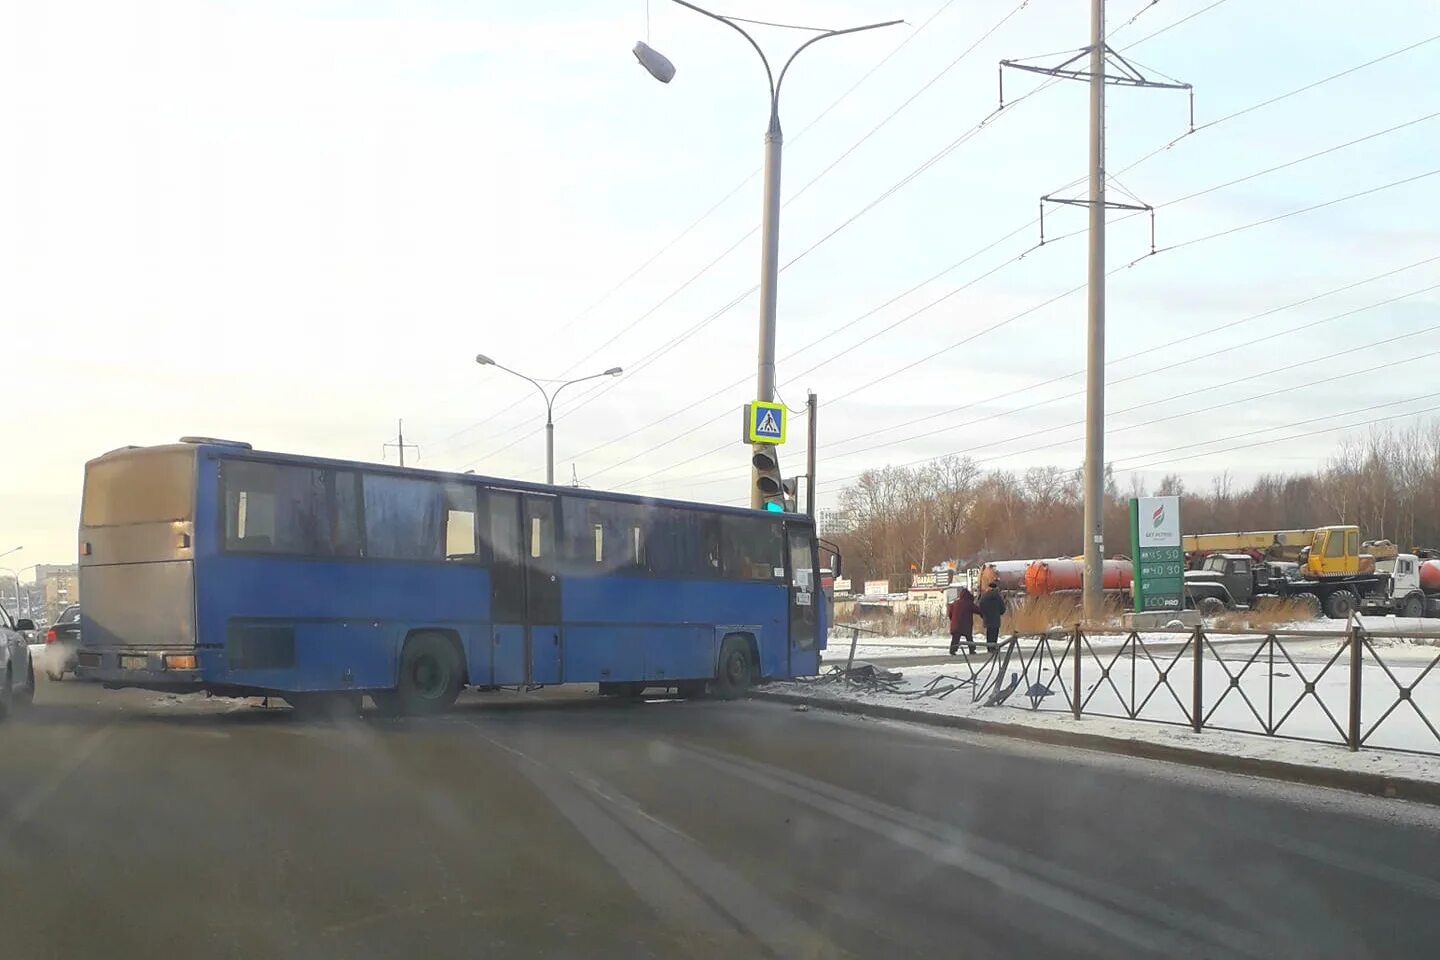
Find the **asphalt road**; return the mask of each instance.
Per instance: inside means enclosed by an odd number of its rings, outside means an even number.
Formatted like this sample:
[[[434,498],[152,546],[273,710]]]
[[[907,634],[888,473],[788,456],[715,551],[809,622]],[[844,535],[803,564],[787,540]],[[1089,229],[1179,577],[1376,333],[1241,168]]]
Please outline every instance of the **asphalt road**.
[[[0,725],[0,955],[7,958],[308,957],[1099,957],[1435,957],[1440,941],[1440,810],[1161,765],[750,702],[601,702],[591,692],[467,697],[452,715],[429,721],[302,721],[283,708],[98,689],[70,682],[42,686],[35,708]]]

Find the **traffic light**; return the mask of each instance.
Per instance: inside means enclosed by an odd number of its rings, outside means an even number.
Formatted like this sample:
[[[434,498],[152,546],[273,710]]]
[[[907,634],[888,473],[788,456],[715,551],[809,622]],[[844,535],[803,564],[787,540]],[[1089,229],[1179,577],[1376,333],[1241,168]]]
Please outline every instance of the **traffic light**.
[[[785,495],[784,484],[780,473],[777,454],[774,446],[769,444],[754,444],[752,448],[753,480],[761,508],[770,511],[783,511],[785,507],[784,499]]]
[[[782,499],[785,512],[798,513],[798,477],[792,477],[787,479],[782,479]]]

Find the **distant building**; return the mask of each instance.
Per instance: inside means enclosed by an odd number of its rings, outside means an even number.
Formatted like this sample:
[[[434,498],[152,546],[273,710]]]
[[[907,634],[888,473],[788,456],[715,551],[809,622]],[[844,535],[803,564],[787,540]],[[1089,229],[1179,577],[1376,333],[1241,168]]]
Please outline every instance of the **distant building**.
[[[53,623],[67,606],[80,602],[78,568],[75,564],[62,565],[40,564],[35,567],[35,594],[32,594],[32,600],[39,599],[48,622]]]

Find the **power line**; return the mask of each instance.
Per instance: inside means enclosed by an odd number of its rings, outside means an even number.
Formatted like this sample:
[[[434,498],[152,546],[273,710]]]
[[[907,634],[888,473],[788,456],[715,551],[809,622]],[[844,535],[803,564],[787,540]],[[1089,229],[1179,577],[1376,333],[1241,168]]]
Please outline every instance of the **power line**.
[[[1427,178],[1440,173],[1440,167],[1426,172],[1395,180],[1378,186],[1296,210],[1234,227],[1160,248],[1132,261],[1126,268],[1158,254],[1213,240],[1256,227],[1271,224],[1288,218],[1328,207]]]
[[[1215,0],[1209,5],[1194,12],[1121,48],[1122,52],[1144,43],[1173,29],[1227,2],[1227,0]],[[1133,23],[1140,15],[1149,10],[1153,3],[1139,12],[1128,22]]]
[[[899,301],[1032,226],[1036,221],[1032,220],[939,271],[880,304],[781,358],[782,362],[790,360]],[[706,396],[674,411],[661,418],[635,428],[619,436],[592,447],[575,456],[582,457],[656,426],[707,402],[745,383],[751,378],[747,375]],[[947,297],[965,288],[961,287],[951,292]]]
[[[1437,255],[1334,288],[1302,299],[1253,314],[1118,357],[1107,362],[1107,367],[1180,345],[1203,337],[1208,338],[1223,331],[1301,306],[1440,260]],[[834,441],[826,446],[836,446],[877,435],[890,433],[894,430],[972,409],[980,405],[1031,391],[1082,375],[1085,369],[1081,368],[1071,372],[1009,391],[898,424],[866,431]],[[970,425],[971,421],[959,426],[953,426],[906,437],[904,443]],[[1066,398],[1080,395],[1072,392]],[[879,447],[866,447],[867,452]]]
[[[961,135],[894,185],[818,241],[783,266],[781,270],[788,269],[815,249],[858,219],[875,206],[887,199],[933,165],[974,136],[994,119],[1004,108],[1003,106],[993,111],[972,128]],[[825,168],[785,202],[788,203],[802,194],[812,186],[841,160],[882,127],[971,52],[1008,20],[1017,14],[1028,5],[1028,0],[1025,0],[1006,14],[984,34],[959,56],[944,68],[934,77],[913,94],[896,109],[853,145],[835,161]],[[630,369],[637,370],[675,347],[735,306],[759,286],[751,288],[662,348],[648,356],[639,364],[631,364]],[[569,415],[610,390],[615,389],[617,384],[598,384],[589,391],[582,391],[561,414],[562,418]],[[1057,81],[1053,79],[1042,84],[1020,97],[1013,99],[1008,105],[1013,107],[1046,89]],[[1135,21],[1142,14],[1155,4],[1150,3],[1128,21],[1109,35],[1113,36]],[[520,429],[530,425],[534,419],[518,424],[515,429]],[[704,400],[696,401],[692,407],[718,394],[712,394]],[[626,434],[616,440],[631,436],[637,430]],[[704,270],[708,270],[715,263],[711,262]],[[520,441],[516,439],[511,445]],[[937,16],[941,10],[931,17]],[[507,449],[508,445],[499,449]]]
[[[1107,383],[1107,387],[1169,370],[1195,362],[1285,336],[1309,329],[1363,312],[1426,293],[1440,288],[1440,284],[1433,285],[1337,314],[1291,327],[1281,331],[1195,357],[1191,357],[1112,381]],[[952,456],[960,456],[993,446],[1077,425],[1084,421],[1077,421],[1042,429],[1025,434],[1007,437],[981,445],[948,452],[935,457],[926,457],[900,464],[900,466],[913,466],[917,464],[930,462]],[[1001,412],[967,422],[960,426],[970,426],[983,421],[1020,412],[1060,400],[1072,398],[1081,394],[1077,392],[1064,396],[1051,398],[1008,411]],[[1077,442],[1073,437],[1057,443],[1047,444],[1021,451],[1016,451],[1005,455],[1006,457],[1015,456],[1066,443]],[[859,450],[842,455],[847,457],[869,452],[892,444],[879,444]],[[862,474],[853,474],[824,482],[828,484],[838,484],[857,478]],[[1150,404],[1140,404],[1114,412],[1116,414],[1132,411]],[[1309,362],[1330,359],[1354,351],[1348,350]],[[1440,327],[1437,325],[1405,336],[1417,335]],[[1291,367],[1283,367],[1278,371],[1267,371],[1266,373],[1280,372]],[[920,436],[905,438],[909,440],[919,439]],[[1251,376],[1240,380],[1255,378]],[[1287,309],[1289,306],[1276,309]]]
[[[970,342],[982,336],[1083,289],[1086,285],[1082,283],[1004,320],[1000,321],[888,373],[884,374],[840,395],[828,402],[831,407],[859,393]],[[1440,173],[1440,167],[1426,173],[1396,180],[1379,186],[1290,212],[1254,221],[1167,247],[1160,251],[1177,249],[1220,238],[1371,194]],[[1106,272],[1107,277],[1128,269],[1148,259],[1151,254]]]
[[[1400,49],[1373,59],[1364,63],[1347,69],[1310,83],[1281,95],[1273,97],[1259,103],[1244,108],[1224,117],[1222,117],[1203,125],[1199,129],[1212,127],[1238,116],[1245,114],[1282,101],[1307,90],[1341,77],[1348,75],[1366,67],[1382,61],[1391,57],[1400,55],[1402,53],[1414,48],[1421,44],[1413,44],[1408,47]],[[835,399],[832,403],[845,399],[884,380],[904,372],[912,368],[920,363],[926,362],[956,347],[969,342],[979,336],[999,327],[996,325],[980,332],[980,333],[953,344],[949,347],[931,354],[915,363],[909,364],[893,372],[875,380],[856,389],[848,392]],[[1272,222],[1276,219],[1281,218],[1272,218],[1265,221],[1259,221],[1249,224],[1243,225],[1220,234],[1209,237],[1201,238],[1197,238],[1191,241],[1186,241],[1184,245],[1187,245],[1200,242],[1207,239],[1214,239],[1226,233],[1238,232],[1239,230],[1248,229],[1255,226],[1259,226],[1266,222]],[[1045,302],[1030,310],[1011,318],[1006,321],[1002,321],[1000,325],[1010,322],[1027,314],[1050,304],[1061,298],[1077,291],[1081,287],[1077,287],[1069,290],[1052,299]],[[1121,171],[1122,173],[1134,168],[1147,160],[1174,145],[1177,140],[1146,155],[1128,166]],[[1300,213],[1307,212],[1312,209],[1319,209],[1321,205],[1314,207],[1301,210],[1292,212],[1282,216],[1292,216]],[[1334,201],[1330,201],[1326,204],[1342,202],[1348,199],[1353,199],[1357,196],[1364,195],[1363,193],[1348,197],[1338,198]],[[714,422],[717,420],[722,419],[724,415],[714,418],[696,428],[697,430]],[[1219,6],[1219,3],[1215,3],[1201,11],[1197,11],[1196,15],[1214,7]],[[1044,88],[1045,84],[1040,85],[1042,86],[1031,92],[1031,94],[1039,92],[1039,90]],[[1397,184],[1386,185],[1377,189],[1384,189],[1394,185],[1399,185]],[[813,371],[816,367],[811,367],[804,372],[807,373]],[[678,466],[685,464],[692,461],[688,460],[675,465]],[[1136,44],[1132,44],[1123,49],[1128,49],[1132,46],[1144,41],[1137,41]],[[1300,162],[1308,158],[1301,158],[1300,159],[1291,163]],[[666,441],[667,445],[679,437]],[[1189,199],[1187,198],[1177,198],[1174,202],[1180,202],[1181,199]],[[1224,185],[1218,185],[1213,189],[1218,189]],[[1265,171],[1262,172],[1253,176],[1262,175]],[[1345,145],[1340,146],[1332,149],[1339,149]],[[705,401],[698,401],[693,406]],[[787,379],[793,382],[794,377]],[[698,458],[691,458],[692,460]],[[1190,19],[1188,16],[1186,19]]]
[[[1084,288],[1085,284],[1080,284],[1005,319],[997,322],[943,348],[897,369],[881,375],[853,389],[841,394],[830,402],[831,406],[939,356],[1012,322],[1046,307]],[[1206,240],[1228,235],[1247,229],[1264,225],[1302,213],[1330,206],[1336,203],[1366,195],[1404,183],[1410,182],[1440,172],[1440,168],[1430,173],[1404,179],[1344,197],[1273,217],[1266,218],[1244,225],[1219,232],[1210,236],[1189,241],[1176,246],[1186,246]],[[602,473],[633,461],[662,446],[666,446],[690,434],[723,418],[724,414],[715,418],[683,434],[671,438],[664,443],[636,454],[606,468]],[[726,448],[730,444],[725,444],[715,450],[685,460],[647,475],[643,479],[688,463]],[[1133,263],[1110,271],[1111,275],[1134,265]],[[851,456],[863,451],[852,451],[844,456]],[[866,450],[894,444],[880,444]]]
[[[681,240],[750,182],[760,171],[756,168],[709,209],[597,301],[558,331],[562,332],[602,303]],[[851,94],[882,66],[902,50],[953,4],[955,0],[947,0],[872,68],[842,93],[795,135],[790,139],[793,144]],[[757,224],[729,246],[726,250],[643,314],[623,327],[620,332],[589,353],[568,369],[573,370],[668,302],[730,254],[758,231]],[[785,206],[801,195],[908,105],[921,92],[933,84],[932,80],[866,134],[785,201]],[[488,422],[521,403],[523,399],[481,421]],[[1002,18],[1001,24],[1030,1],[1024,0],[1016,10]],[[962,58],[957,58],[934,79],[938,79]],[[604,393],[604,387],[597,387],[587,393]],[[576,402],[585,399],[587,392],[583,392]],[[752,289],[738,299],[749,295]]]
[[[1440,355],[1440,350],[1427,354],[1404,358],[1372,367],[1298,385],[1291,385],[1251,397],[1229,401],[1203,408],[1160,417],[1106,430],[1107,436],[1205,413],[1241,402],[1251,402],[1288,392],[1293,392],[1352,376],[1356,376],[1434,356]],[[1349,348],[1327,355],[1293,363],[1210,386],[1206,390],[1216,390],[1309,365],[1356,354],[1355,350]],[[1062,440],[1039,445],[981,460],[982,463],[1023,455],[1068,444],[1080,442],[1083,438],[1069,437]],[[975,449],[991,446],[1083,424],[1083,420],[1039,430],[987,444]],[[1434,325],[1369,345],[1365,349],[1385,345],[1440,330],[1440,325]],[[1116,415],[1145,408],[1165,401],[1148,401],[1115,411]]]
[[[900,190],[988,126],[1001,111],[997,109],[889,188],[780,267],[782,272],[790,268]],[[733,300],[638,362],[626,366],[633,372],[638,372],[712,323],[757,289],[756,284]],[[571,414],[614,387],[610,384],[599,387],[588,393],[583,393],[570,403],[557,420]],[[1046,88],[1047,84],[1009,102],[1006,109],[1010,109]],[[528,425],[532,421],[517,425],[516,430]]]
[[[1289,424],[1241,433],[1199,444],[1191,444],[1169,449],[1177,450],[1195,446],[1212,444],[1320,421],[1329,421],[1325,427],[1283,438],[1261,441],[1160,460],[1125,468],[1130,471],[1148,469],[1155,466],[1224,453],[1272,443],[1281,443],[1325,433],[1332,433],[1339,429],[1352,429],[1406,417],[1412,417],[1440,410],[1440,405],[1414,411],[1410,411],[1337,427],[1332,421],[1338,417],[1344,417],[1389,407],[1404,403],[1411,403],[1440,397],[1440,393],[1431,393],[1380,403],[1337,414],[1329,414]],[[1161,453],[1169,451],[1155,451]]]

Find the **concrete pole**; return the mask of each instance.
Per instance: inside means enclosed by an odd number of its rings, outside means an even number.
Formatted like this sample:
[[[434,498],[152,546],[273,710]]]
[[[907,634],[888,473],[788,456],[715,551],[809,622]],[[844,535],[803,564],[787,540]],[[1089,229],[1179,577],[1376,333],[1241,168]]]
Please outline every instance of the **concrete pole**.
[[[765,142],[760,298],[757,355],[756,400],[773,403],[775,386],[775,358],[781,187],[781,173],[783,138],[778,112],[778,100],[772,96],[772,109]],[[752,509],[763,509],[764,503],[758,484],[758,471],[752,468],[751,505]],[[773,451],[778,465],[778,449]]]
[[[818,417],[818,396],[810,391],[807,400],[807,471],[806,512],[814,520],[816,513],[816,487],[817,445],[816,432]]]
[[[1105,195],[1104,92],[1105,57],[1104,0],[1092,0],[1090,66],[1090,172],[1086,446],[1084,500],[1084,564],[1083,595],[1086,618],[1099,617],[1102,608],[1103,592],[1104,449],[1105,303]]]
[[[551,406],[547,402],[546,443],[546,484],[554,484],[554,426]]]

